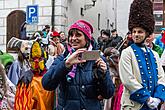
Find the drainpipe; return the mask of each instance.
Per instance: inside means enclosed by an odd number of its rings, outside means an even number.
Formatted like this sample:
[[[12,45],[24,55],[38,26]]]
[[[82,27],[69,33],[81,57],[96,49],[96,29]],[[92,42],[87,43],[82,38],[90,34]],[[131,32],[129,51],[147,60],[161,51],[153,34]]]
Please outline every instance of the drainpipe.
[[[117,29],[117,4],[118,0],[115,0],[115,29]]]
[[[55,12],[54,14],[55,10],[55,0],[52,0],[52,10],[51,23],[52,27],[51,31],[54,31],[54,23],[55,25],[54,20],[55,22],[54,18]]]

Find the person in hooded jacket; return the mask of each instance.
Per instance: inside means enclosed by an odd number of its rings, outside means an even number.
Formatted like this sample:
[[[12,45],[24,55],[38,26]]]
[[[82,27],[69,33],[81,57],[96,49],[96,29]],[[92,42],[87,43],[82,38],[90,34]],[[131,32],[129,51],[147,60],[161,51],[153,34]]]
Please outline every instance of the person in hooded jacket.
[[[95,60],[82,60],[80,55],[84,53],[84,52],[93,50],[97,50],[96,44],[92,36],[93,29],[91,25],[87,21],[81,20],[79,20],[70,26],[68,34],[68,45],[66,50],[64,54],[56,58],[52,65],[42,79],[42,84],[45,89],[50,91],[55,90],[59,85],[58,101],[57,110],[102,110],[102,107],[99,99],[97,97],[101,95],[102,97],[107,99],[113,96],[114,90],[114,86],[111,79],[107,64],[106,65],[105,60],[106,59],[101,56],[99,59]]]

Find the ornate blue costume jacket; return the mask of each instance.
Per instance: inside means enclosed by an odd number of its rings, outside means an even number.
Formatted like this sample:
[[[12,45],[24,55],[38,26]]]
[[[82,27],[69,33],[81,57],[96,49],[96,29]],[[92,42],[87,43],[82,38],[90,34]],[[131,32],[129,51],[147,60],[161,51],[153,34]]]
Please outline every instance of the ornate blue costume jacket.
[[[152,110],[147,106],[146,101],[150,96],[153,97],[159,98],[163,103],[165,99],[165,77],[164,72],[159,62],[159,58],[158,54],[154,52],[148,48],[141,48],[136,45],[137,44],[132,44],[132,45],[124,50],[123,50],[119,64],[119,72],[121,80],[124,85],[124,92],[122,98],[122,102],[121,102],[123,109],[125,106],[129,106],[134,110]]]

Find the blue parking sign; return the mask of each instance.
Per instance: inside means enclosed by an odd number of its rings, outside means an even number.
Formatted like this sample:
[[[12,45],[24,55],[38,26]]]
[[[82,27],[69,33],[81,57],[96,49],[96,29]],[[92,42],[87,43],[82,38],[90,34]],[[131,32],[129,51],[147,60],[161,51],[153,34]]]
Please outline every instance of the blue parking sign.
[[[38,23],[38,5],[29,5],[28,7],[27,5],[26,16],[26,20],[28,24],[33,24]]]

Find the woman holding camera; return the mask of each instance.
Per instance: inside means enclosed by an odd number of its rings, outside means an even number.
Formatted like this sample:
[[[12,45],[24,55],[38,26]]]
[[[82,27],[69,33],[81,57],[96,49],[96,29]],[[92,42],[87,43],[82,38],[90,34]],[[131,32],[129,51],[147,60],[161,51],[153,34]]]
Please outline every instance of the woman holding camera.
[[[104,98],[109,98],[113,95],[114,91],[114,86],[110,77],[107,65],[106,64],[102,57],[96,60],[89,60],[89,61],[81,59],[81,54],[86,51],[96,50],[97,48],[94,40],[92,37],[93,28],[92,27],[89,23],[83,20],[78,20],[78,21],[71,25],[71,26],[68,33],[68,46],[64,54],[60,56],[57,57],[48,71],[44,76],[42,80],[42,84],[45,89],[50,91],[55,89],[59,86],[58,102],[57,106],[57,110],[64,110],[62,109],[71,110],[102,110],[100,102],[98,98],[99,94],[100,95]]]

